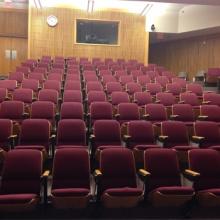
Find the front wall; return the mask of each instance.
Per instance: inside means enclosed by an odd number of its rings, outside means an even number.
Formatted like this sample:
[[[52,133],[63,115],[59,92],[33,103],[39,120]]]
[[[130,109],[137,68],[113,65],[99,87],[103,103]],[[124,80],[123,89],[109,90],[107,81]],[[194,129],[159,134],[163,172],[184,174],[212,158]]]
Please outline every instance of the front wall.
[[[145,32],[145,17],[127,13],[114,11],[99,11],[89,14],[81,10],[62,8],[46,8],[39,10],[30,7],[29,16],[29,57],[34,58],[39,58],[43,55],[59,56],[59,55],[63,56],[90,57],[88,58],[97,57],[106,58],[110,57],[113,58],[136,59],[147,64],[148,56],[148,33]],[[75,20],[80,18],[114,20],[120,21],[120,46],[96,45],[85,45],[75,44]],[[58,16],[58,25],[55,27],[49,27],[46,23],[47,16],[52,14]]]

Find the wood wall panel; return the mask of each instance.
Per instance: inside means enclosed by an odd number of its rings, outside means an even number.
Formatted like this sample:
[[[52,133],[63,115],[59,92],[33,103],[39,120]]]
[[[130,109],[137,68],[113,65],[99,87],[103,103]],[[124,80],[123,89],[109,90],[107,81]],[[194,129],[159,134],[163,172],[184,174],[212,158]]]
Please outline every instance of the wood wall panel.
[[[192,81],[193,76],[200,70],[205,70],[206,72],[209,67],[220,67],[220,37],[219,33],[214,35],[201,36],[199,37],[186,39],[169,42],[165,42],[161,43],[153,44],[150,47],[150,52],[149,63],[156,63],[160,65],[164,66],[169,69],[176,73],[182,71],[186,71],[189,73],[189,77]]]
[[[128,13],[115,11],[97,11],[91,14],[88,14],[82,10],[62,8],[47,8],[40,10],[33,8],[29,8],[29,44],[28,53],[30,58],[38,58],[46,54],[53,56],[59,55],[66,56],[74,56],[79,57],[86,56],[90,58],[95,57],[99,57],[103,58],[110,57],[115,58],[136,59],[147,64],[148,54],[148,33],[145,32],[145,17]],[[120,46],[91,45],[75,44],[75,20],[81,18],[111,20],[120,20]],[[58,16],[58,25],[53,28],[49,27],[46,23],[47,16],[52,14]]]
[[[6,10],[0,9],[0,36],[7,37],[16,37],[27,38],[28,30],[28,10]]]

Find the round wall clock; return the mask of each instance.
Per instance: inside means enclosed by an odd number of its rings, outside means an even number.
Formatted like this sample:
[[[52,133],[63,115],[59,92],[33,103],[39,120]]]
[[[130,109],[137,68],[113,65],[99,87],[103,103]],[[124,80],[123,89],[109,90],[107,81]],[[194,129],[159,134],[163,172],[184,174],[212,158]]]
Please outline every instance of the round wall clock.
[[[47,24],[52,27],[53,27],[57,25],[58,21],[57,17],[53,15],[51,15],[47,17]]]

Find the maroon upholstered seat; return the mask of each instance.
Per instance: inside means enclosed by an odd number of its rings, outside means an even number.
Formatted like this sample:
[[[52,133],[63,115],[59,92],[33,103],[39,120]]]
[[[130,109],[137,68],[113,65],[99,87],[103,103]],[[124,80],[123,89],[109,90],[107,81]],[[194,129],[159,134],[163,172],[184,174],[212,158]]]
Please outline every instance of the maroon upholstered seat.
[[[195,172],[194,175],[197,178],[193,178],[194,182],[193,186],[196,192],[196,196],[198,201],[200,205],[205,206],[219,206],[220,204],[220,155],[217,151],[210,149],[198,149],[194,150],[189,151],[189,169]]]
[[[57,146],[55,147],[59,148],[59,146],[62,146],[67,145],[65,146],[70,147],[79,146],[86,147],[86,127],[84,121],[80,119],[63,119],[58,122],[57,135]]]
[[[0,200],[0,210],[3,211],[11,211],[9,212],[15,211],[19,212],[26,211],[30,211],[34,209],[40,200],[41,179],[42,171],[42,155],[40,151],[34,150],[13,150],[7,153],[3,169],[0,191],[1,191]]]
[[[150,202],[155,206],[180,206],[191,200],[194,194],[194,191],[192,187],[185,187],[181,186],[180,170],[178,164],[177,155],[175,151],[171,149],[164,149],[159,148],[155,149],[149,149],[145,151],[144,160],[144,164],[145,168],[150,174],[149,179],[146,183],[146,190],[145,192]],[[157,162],[160,161],[160,163]]]
[[[87,206],[89,201],[91,197],[90,190],[90,168],[88,151],[86,149],[72,148],[66,148],[62,149],[56,149],[53,165],[53,171],[51,196],[52,204],[57,208],[83,208]]]
[[[133,207],[137,205],[139,201],[143,200],[143,190],[137,187],[135,165],[133,153],[129,149],[123,148],[109,148],[111,149],[106,149],[101,152],[100,157],[100,167],[99,165],[100,173],[98,183],[98,198],[100,198],[105,207],[114,208],[129,207]]]

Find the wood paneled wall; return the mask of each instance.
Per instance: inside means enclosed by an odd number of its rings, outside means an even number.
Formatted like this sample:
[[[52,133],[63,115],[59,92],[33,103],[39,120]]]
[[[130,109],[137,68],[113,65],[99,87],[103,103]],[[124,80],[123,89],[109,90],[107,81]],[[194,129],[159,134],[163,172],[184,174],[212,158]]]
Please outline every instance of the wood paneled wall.
[[[28,34],[28,10],[18,9],[8,9],[0,8],[0,75],[8,75],[10,71],[14,71],[16,66],[18,65],[27,58],[27,52],[28,40],[27,41]],[[5,50],[16,50],[17,52],[17,57],[15,60],[9,59],[6,58],[5,54]]]
[[[99,57],[103,58],[110,57],[114,58],[135,59],[147,63],[148,59],[148,33],[145,32],[145,17],[128,13],[115,11],[97,11],[90,14],[78,9],[56,8],[47,8],[40,10],[33,8],[29,8],[29,38],[28,55],[32,58],[39,58],[43,55],[49,55],[54,56],[58,55],[65,56],[88,57],[90,58],[95,57]],[[114,20],[120,21],[120,46],[96,45],[91,45],[75,44],[75,20],[80,18]],[[49,27],[46,22],[47,16],[52,14],[58,16],[58,25],[55,27]]]
[[[176,73],[182,71],[186,71],[189,73],[189,77],[192,81],[193,76],[200,70],[206,70],[210,67],[220,67],[220,34],[216,34],[214,35],[209,35],[191,38],[182,40],[178,40],[170,42],[159,43],[150,45],[150,50],[149,55],[150,53],[149,62],[152,63],[156,63],[160,65],[164,66],[169,69]]]
[[[16,37],[27,38],[28,32],[28,10],[4,9],[0,9],[0,36],[7,37]]]

